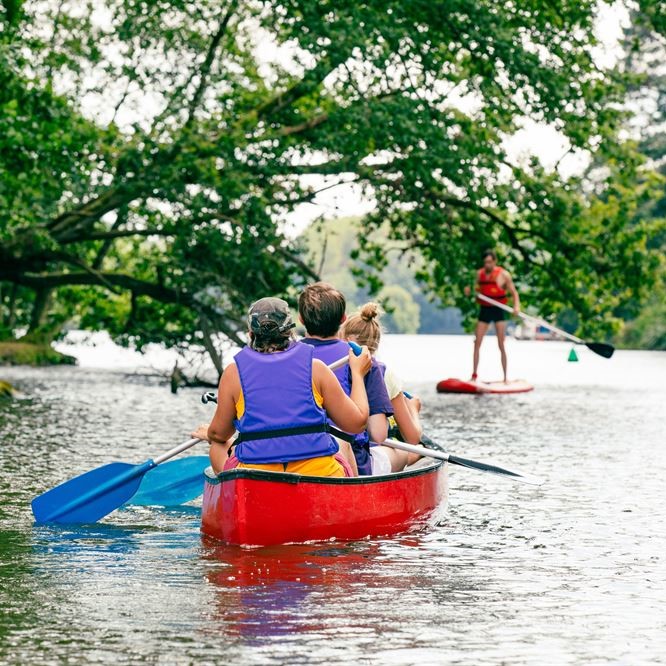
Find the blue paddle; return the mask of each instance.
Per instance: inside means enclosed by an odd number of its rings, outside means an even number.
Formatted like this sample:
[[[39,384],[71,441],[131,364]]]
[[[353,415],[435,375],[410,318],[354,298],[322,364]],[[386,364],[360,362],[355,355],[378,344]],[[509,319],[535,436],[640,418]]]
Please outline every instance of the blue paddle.
[[[198,443],[200,439],[190,439],[155,459],[150,459],[141,464],[111,463],[95,469],[73,478],[38,496],[32,502],[32,509],[36,523],[56,523],[63,524],[95,522],[127,502],[137,491],[145,474],[150,470]]]
[[[204,470],[210,465],[208,456],[196,456],[173,461],[151,470],[145,475],[137,492],[125,504],[130,505],[175,506],[195,499],[204,492]],[[202,403],[216,402],[215,392],[207,392],[202,395]],[[333,370],[343,366],[348,362],[348,358],[344,357],[328,366]],[[362,348],[354,342],[348,342],[357,357],[362,352]]]
[[[137,492],[127,501],[125,505],[160,506],[177,506],[193,500],[203,492],[204,480],[204,471],[210,464],[210,460],[207,456],[192,456],[185,458],[171,461],[150,470],[143,478]]]
[[[36,497],[32,502],[32,509],[36,523],[74,524],[95,522],[131,500],[140,488],[143,480],[147,473],[203,440],[190,439],[155,459],[150,459],[141,464],[111,463],[77,476]],[[189,462],[189,458],[174,462],[163,475],[151,479],[150,484],[141,490],[144,500],[140,504],[154,504],[168,506],[176,504],[176,489],[183,489],[180,497],[185,497],[184,489],[189,488],[186,501],[196,498],[203,490],[203,469],[200,465],[201,456],[196,458],[198,462]],[[345,357],[330,365],[331,370],[342,366],[349,360]],[[361,348],[354,343],[349,343],[356,355],[361,354]],[[192,495],[193,486],[198,491]]]

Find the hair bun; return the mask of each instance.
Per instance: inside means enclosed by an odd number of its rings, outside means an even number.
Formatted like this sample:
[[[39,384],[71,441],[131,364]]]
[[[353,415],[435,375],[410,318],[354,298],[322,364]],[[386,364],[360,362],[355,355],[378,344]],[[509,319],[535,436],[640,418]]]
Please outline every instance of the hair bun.
[[[369,302],[364,305],[360,308],[360,316],[364,321],[369,322],[379,317],[380,313],[380,307],[377,303],[373,302]]]

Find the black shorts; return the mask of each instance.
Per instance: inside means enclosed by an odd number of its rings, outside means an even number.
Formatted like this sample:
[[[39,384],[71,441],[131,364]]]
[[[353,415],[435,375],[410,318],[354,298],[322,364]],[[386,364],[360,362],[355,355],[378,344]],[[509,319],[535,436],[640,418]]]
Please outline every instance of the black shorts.
[[[490,305],[489,306],[481,305],[480,307],[478,319],[481,322],[489,324],[493,322],[500,322],[505,320],[505,311],[499,307]]]

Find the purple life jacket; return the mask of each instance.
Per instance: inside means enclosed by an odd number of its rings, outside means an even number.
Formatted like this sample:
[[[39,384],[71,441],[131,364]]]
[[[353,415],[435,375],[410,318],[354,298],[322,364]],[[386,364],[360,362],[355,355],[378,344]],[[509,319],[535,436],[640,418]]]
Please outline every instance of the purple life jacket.
[[[314,338],[303,338],[302,343],[309,345],[314,349],[314,358],[319,360],[328,365],[343,358],[347,357],[350,349],[349,344],[339,339],[329,340],[321,340]],[[349,396],[351,392],[351,378],[348,365],[345,365],[333,371],[346,394]]]
[[[314,357],[329,365],[349,354],[349,346],[347,342],[340,340],[323,341],[313,338],[304,338],[302,342],[314,348]],[[368,431],[356,434],[346,433],[344,439],[351,443],[360,476],[372,475],[372,463],[369,448],[369,436]],[[347,395],[351,395],[351,376],[348,364],[334,371],[341,386]],[[331,420],[330,422],[334,427],[335,425]]]
[[[325,410],[317,405],[313,394],[312,377],[313,348],[299,343],[294,343],[286,351],[274,353],[261,353],[246,347],[235,356],[246,408],[240,419],[234,421],[239,434],[234,454],[242,463],[261,463],[288,462],[336,454],[340,448],[329,432],[329,426]]]

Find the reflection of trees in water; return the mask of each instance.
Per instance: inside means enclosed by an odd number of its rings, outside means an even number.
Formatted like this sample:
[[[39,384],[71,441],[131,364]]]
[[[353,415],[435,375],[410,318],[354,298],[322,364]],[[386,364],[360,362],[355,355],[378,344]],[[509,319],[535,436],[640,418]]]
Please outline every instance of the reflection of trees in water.
[[[31,562],[31,541],[26,533],[15,530],[2,530],[0,534],[0,587],[0,607],[2,611],[0,618],[0,660],[10,657],[9,652],[10,646],[14,641],[9,639],[10,635],[27,630],[35,624],[36,618],[36,611],[41,601],[35,597],[33,579],[34,572]]]

